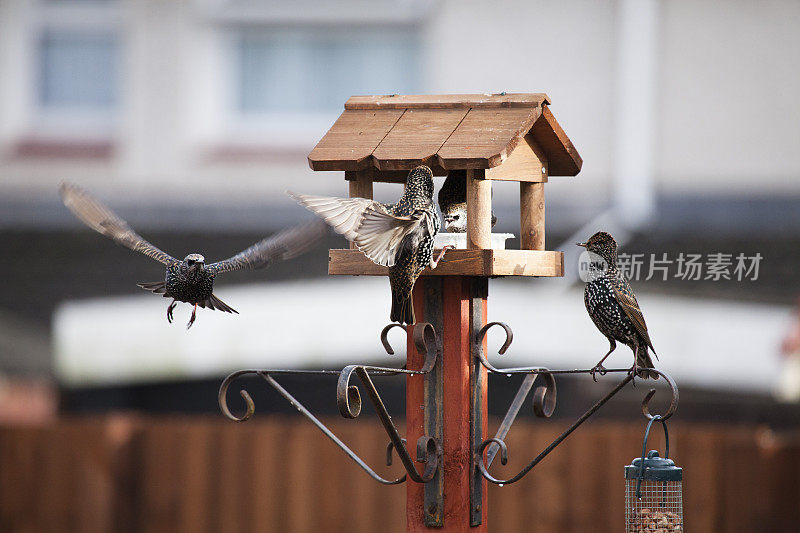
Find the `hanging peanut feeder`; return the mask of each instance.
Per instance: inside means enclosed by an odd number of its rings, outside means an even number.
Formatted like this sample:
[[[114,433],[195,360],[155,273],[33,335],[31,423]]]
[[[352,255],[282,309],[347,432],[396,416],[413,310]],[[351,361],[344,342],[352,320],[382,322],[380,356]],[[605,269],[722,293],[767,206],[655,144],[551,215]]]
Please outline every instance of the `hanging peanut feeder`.
[[[673,460],[669,459],[669,438],[665,421],[660,415],[654,415],[647,424],[641,457],[633,460],[631,465],[625,466],[626,492],[626,529],[627,533],[683,532],[682,481],[682,468],[676,466]],[[657,419],[662,423],[665,434],[665,457],[660,457],[658,450],[651,450],[645,455],[647,440],[652,425]]]

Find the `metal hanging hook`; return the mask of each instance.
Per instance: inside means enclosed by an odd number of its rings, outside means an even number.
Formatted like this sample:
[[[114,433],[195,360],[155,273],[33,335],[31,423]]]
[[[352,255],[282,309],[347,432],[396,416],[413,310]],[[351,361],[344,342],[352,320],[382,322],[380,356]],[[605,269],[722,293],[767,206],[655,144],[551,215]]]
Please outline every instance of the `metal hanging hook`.
[[[431,324],[426,322],[419,322],[411,326],[394,323],[389,324],[382,329],[380,336],[381,343],[386,351],[389,355],[394,355],[395,351],[392,347],[388,339],[388,332],[395,327],[401,328],[408,333],[408,327],[412,327],[412,337],[416,350],[420,353],[425,354],[425,358],[422,368],[414,373],[429,373],[433,368],[439,353],[436,334],[435,330]]]
[[[649,403],[650,401],[656,393],[656,389],[650,389],[643,399],[641,404],[642,408],[642,412],[645,417],[652,420],[656,417],[658,417],[663,420],[667,420],[674,414],[677,409],[679,398],[679,391],[677,385],[671,377],[662,371],[655,369],[646,369],[650,372],[655,372],[664,379],[670,389],[671,397],[669,407],[665,413],[658,415],[651,414],[649,407]]]
[[[506,334],[506,338],[498,352],[501,355],[505,353],[513,341],[513,332],[507,323],[497,321],[488,323],[481,328],[476,335],[476,343],[482,343],[483,339],[490,328],[496,325],[502,326]]]
[[[380,335],[380,339],[383,346],[386,352],[390,355],[396,354],[388,340],[388,332],[395,327],[398,327],[402,329],[407,332],[407,326],[402,324],[396,323],[390,323],[383,328]]]

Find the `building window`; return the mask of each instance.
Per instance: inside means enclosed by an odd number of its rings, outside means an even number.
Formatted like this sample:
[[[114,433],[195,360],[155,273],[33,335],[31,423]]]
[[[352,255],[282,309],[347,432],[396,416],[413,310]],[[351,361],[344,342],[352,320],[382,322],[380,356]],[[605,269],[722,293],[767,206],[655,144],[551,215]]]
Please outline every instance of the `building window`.
[[[338,111],[349,96],[357,94],[406,94],[419,92],[420,65],[418,37],[416,30],[393,29],[375,30],[337,28],[329,30],[316,30],[308,29],[291,31],[273,30],[244,31],[237,41],[238,71],[235,77],[239,86],[236,94],[238,111],[243,114],[329,113]]]
[[[118,101],[118,44],[113,36],[101,33],[47,30],[41,37],[39,53],[40,57],[39,102],[42,108],[54,110],[79,109],[98,111],[109,111]]]

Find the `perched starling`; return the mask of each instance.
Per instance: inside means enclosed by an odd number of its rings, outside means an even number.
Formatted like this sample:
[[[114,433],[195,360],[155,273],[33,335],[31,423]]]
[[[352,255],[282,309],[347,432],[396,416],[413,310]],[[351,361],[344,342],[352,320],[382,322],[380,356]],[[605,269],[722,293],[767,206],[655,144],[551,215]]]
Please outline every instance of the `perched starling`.
[[[392,293],[391,321],[413,325],[415,321],[411,295],[414,283],[425,267],[435,268],[448,247],[443,248],[437,258],[433,258],[434,238],[440,228],[440,221],[433,203],[433,182],[431,169],[425,166],[420,166],[410,171],[403,196],[394,204],[384,204],[370,199],[326,197],[288,193],[298,202],[321,217],[338,232],[356,244],[357,248],[375,263],[389,267],[389,277]]]
[[[438,193],[438,201],[444,220],[444,225],[447,232],[454,233],[465,233],[467,230],[467,211],[466,182],[467,176],[465,170],[453,170],[448,173],[444,183]],[[497,218],[492,214],[491,226],[495,225]]]
[[[182,262],[157,248],[144,239],[112,211],[84,190],[72,184],[63,183],[60,190],[64,204],[82,221],[89,227],[128,248],[141,253],[166,265],[166,273],[164,281],[140,283],[140,287],[173,299],[167,310],[168,322],[172,322],[174,309],[178,301],[193,304],[194,308],[187,329],[195,322],[197,306],[230,313],[239,313],[212,294],[215,275],[220,273],[249,268],[263,268],[276,261],[290,259],[306,251],[327,232],[326,226],[317,221],[285,230],[272,237],[263,240],[232,257],[206,266],[204,256],[196,253],[189,254]]]
[[[617,269],[617,243],[609,233],[597,232],[586,243],[577,243],[602,259],[603,269],[591,278],[585,286],[584,297],[585,306],[592,320],[601,333],[607,337],[611,348],[594,368],[592,374],[604,371],[603,362],[616,349],[616,341],[620,341],[632,349],[634,353],[634,364],[631,371],[646,379],[648,376],[654,379],[659,378],[657,373],[637,370],[641,368],[655,368],[647,348],[655,353],[641,309],[629,284]]]

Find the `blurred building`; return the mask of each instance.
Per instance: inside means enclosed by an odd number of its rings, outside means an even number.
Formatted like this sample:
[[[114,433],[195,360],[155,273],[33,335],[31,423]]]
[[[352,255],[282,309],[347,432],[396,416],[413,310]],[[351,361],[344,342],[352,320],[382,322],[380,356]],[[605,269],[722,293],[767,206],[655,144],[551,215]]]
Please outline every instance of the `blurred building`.
[[[134,281],[145,281],[159,270],[85,231],[58,202],[57,185],[62,180],[76,181],[98,193],[149,238],[178,255],[199,247],[224,257],[277,228],[307,216],[283,195],[285,189],[342,195],[347,190],[340,174],[310,172],[305,156],[338,115],[348,95],[394,93],[548,92],[560,121],[586,162],[578,178],[552,178],[547,186],[549,247],[556,248],[575,231],[588,231],[596,217],[630,233],[628,244],[633,251],[764,253],[760,283],[640,284],[637,291],[789,304],[800,289],[794,277],[800,231],[800,111],[794,97],[800,90],[800,4],[791,0],[748,2],[621,0],[603,2],[414,0],[257,2],[214,0],[1,0],[0,5],[0,242],[6,252],[0,258],[0,274],[9,284],[0,297],[0,326],[10,314],[21,336],[43,340],[30,356],[13,347],[0,358],[0,372],[12,372],[12,360],[50,370],[49,325],[60,300],[135,293]],[[326,259],[321,251],[313,264],[299,263],[269,273],[233,278],[233,282],[322,276]],[[515,230],[517,190],[509,183],[495,186],[495,211],[515,214],[501,219],[497,230]],[[389,185],[376,186],[376,197],[389,199],[397,192]],[[758,316],[771,324],[783,307]],[[657,338],[680,339],[680,330],[670,330]],[[98,314],[116,322],[112,306]],[[154,302],[147,310],[155,316],[164,311]],[[678,311],[656,304],[668,318]],[[760,351],[779,350],[764,339]]]

